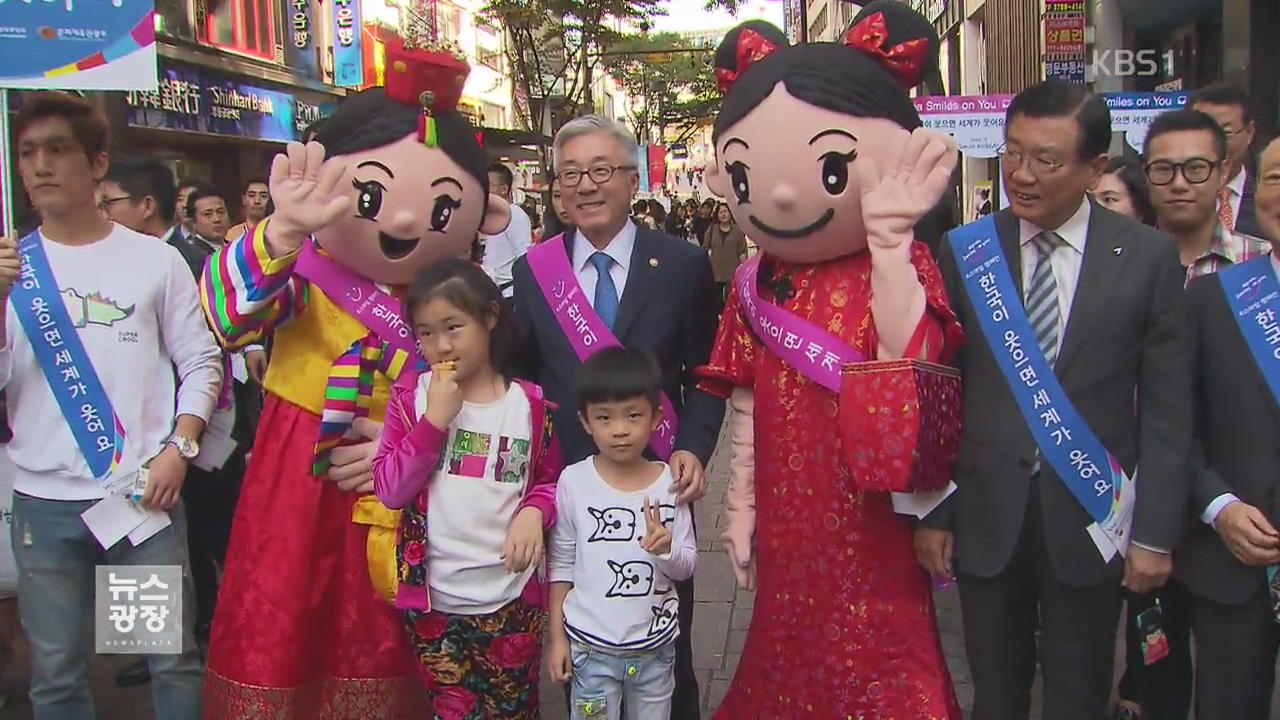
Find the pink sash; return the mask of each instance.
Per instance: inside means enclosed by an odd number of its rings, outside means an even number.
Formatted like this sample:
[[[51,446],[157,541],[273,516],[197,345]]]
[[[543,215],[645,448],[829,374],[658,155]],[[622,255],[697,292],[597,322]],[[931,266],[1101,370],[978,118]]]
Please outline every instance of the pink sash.
[[[580,361],[584,361],[594,353],[604,348],[622,346],[586,299],[565,250],[564,236],[561,234],[533,246],[527,253],[527,260],[535,279],[555,318]],[[650,440],[650,448],[664,461],[673,453],[679,423],[673,404],[665,392],[661,394],[660,401],[663,418]]]
[[[846,365],[867,361],[863,355],[830,333],[782,308],[760,298],[756,288],[760,257],[759,253],[743,263],[735,274],[735,287],[744,315],[757,336],[770,351],[809,379],[836,393],[840,393],[842,368]]]
[[[320,288],[325,295],[357,319],[383,342],[414,357],[421,357],[416,338],[411,327],[402,318],[400,301],[368,279],[361,277],[320,253],[314,241],[303,244],[294,271]]]

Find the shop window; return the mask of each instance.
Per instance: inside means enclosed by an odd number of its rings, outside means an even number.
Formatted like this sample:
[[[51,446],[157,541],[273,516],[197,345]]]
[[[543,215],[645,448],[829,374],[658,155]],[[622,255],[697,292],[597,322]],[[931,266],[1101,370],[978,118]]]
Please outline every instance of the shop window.
[[[208,16],[206,22],[207,37],[212,44],[222,48],[274,61],[276,55],[275,30],[275,3],[271,0],[230,0],[221,4],[216,11]]]
[[[448,3],[440,3],[437,7],[437,27],[441,39],[455,43],[460,43],[462,18],[462,12],[460,8]]]

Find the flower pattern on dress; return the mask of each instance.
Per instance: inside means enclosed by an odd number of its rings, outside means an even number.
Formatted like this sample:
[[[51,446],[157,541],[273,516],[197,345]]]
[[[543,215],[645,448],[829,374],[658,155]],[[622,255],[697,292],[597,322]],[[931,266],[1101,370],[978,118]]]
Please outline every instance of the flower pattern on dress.
[[[755,474],[757,591],[751,624],[737,674],[715,718],[909,718],[913,720],[958,720],[962,717],[955,699],[935,623],[930,580],[914,559],[911,521],[893,512],[889,493],[858,489],[852,482],[840,434],[837,397],[767,352],[753,337],[735,293],[723,315],[709,366],[699,370],[703,389],[726,398],[736,386],[754,390]],[[789,311],[831,332],[873,359],[879,344],[870,312],[870,254],[865,252],[815,265],[771,262],[772,286],[783,276],[787,291],[782,300],[763,295]],[[914,244],[911,257],[926,292],[927,308],[922,327],[929,360],[951,359],[964,336],[947,303],[940,274],[923,244]]]

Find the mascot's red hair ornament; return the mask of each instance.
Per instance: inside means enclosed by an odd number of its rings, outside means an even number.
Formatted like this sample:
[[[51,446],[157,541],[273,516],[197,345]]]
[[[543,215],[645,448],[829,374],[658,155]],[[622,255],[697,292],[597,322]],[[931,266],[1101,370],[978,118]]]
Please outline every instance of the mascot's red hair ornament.
[[[204,697],[207,716],[228,719],[270,716],[303,720],[423,716],[427,697],[404,630],[402,614],[385,599],[394,593],[395,535],[400,513],[383,507],[371,492],[370,461],[376,450],[391,383],[420,355],[410,323],[400,316],[403,285],[436,259],[465,256],[479,232],[502,232],[510,213],[505,201],[488,195],[487,158],[470,123],[454,110],[470,68],[457,52],[425,41],[421,23],[411,23],[387,43],[386,86],[352,95],[310,133],[308,145],[293,143],[273,163],[269,187],[277,211],[249,235],[216,254],[207,268],[201,290],[210,322],[223,345],[232,350],[271,335],[275,346],[265,383],[267,400],[237,510],[212,639]]]
[[[913,557],[911,521],[894,511],[894,492],[919,504],[942,499],[958,439],[958,379],[945,363],[964,339],[928,249],[914,238],[913,229],[947,191],[958,155],[950,136],[924,129],[907,92],[933,65],[938,41],[930,23],[903,3],[881,0],[867,5],[840,42],[790,46],[782,32],[757,20],[731,30],[716,53],[717,78],[726,97],[714,127],[716,162],[706,173],[709,187],[726,200],[739,225],[761,250],[738,270],[702,386],[729,399],[732,407],[732,480],[724,542],[741,586],[757,588],[754,616],[736,677],[716,717],[862,717],[960,720],[936,630],[929,579]]]

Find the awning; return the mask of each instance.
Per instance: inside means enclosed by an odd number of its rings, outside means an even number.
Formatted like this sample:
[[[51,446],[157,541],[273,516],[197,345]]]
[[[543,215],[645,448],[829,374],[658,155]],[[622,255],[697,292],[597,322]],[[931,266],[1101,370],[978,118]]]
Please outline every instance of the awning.
[[[1116,0],[1128,25],[1136,31],[1146,31],[1167,29],[1202,19],[1221,15],[1223,11],[1223,0]]]
[[[497,147],[523,146],[536,147],[549,147],[552,143],[552,138],[532,131],[481,127],[480,131],[483,136],[484,145],[488,148]]]

